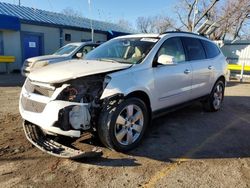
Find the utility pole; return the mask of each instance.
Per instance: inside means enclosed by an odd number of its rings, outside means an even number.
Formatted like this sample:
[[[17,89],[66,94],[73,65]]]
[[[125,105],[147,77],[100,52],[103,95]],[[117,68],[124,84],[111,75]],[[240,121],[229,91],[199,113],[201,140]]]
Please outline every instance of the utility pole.
[[[193,21],[192,26],[192,32],[194,32],[194,28],[195,30],[194,26],[195,28],[195,23],[196,15],[198,14],[198,10],[197,3],[198,5],[198,0],[195,0],[194,11]]]
[[[94,32],[93,25],[92,14],[91,1],[92,0],[88,0],[89,9],[90,15],[90,20],[91,34],[91,41],[94,42]]]

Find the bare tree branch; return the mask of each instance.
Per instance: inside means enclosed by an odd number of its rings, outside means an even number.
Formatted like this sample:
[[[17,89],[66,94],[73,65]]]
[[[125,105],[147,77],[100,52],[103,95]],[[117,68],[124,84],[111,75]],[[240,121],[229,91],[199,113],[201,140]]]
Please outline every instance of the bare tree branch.
[[[178,16],[180,22],[188,29],[189,29],[188,25],[184,22],[179,12],[176,12]]]

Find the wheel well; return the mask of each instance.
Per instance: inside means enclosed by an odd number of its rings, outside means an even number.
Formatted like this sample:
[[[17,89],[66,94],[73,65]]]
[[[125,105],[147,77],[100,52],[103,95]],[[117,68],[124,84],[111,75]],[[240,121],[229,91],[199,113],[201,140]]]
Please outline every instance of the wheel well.
[[[152,112],[151,107],[151,105],[149,97],[145,92],[141,91],[135,91],[131,93],[126,96],[126,98],[136,97],[140,99],[145,102],[149,110],[150,114],[150,117]]]
[[[223,81],[224,85],[226,81],[226,80],[224,76],[220,76],[217,80],[216,82],[220,80]]]

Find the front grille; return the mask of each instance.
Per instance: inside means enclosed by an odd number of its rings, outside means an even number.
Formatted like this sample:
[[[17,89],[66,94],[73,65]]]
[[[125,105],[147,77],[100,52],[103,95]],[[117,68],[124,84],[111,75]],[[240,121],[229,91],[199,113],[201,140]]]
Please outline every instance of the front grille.
[[[37,94],[45,96],[50,97],[53,95],[54,91],[53,90],[49,90],[49,89],[37,86],[34,86],[34,91],[33,92]]]
[[[47,97],[51,97],[53,95],[54,91],[54,90],[44,87],[43,87],[36,85],[32,84],[30,80],[29,79],[26,81],[25,88],[28,92],[37,94],[42,95]]]
[[[46,105],[45,103],[42,103],[35,101],[29,99],[24,97],[25,96],[22,96],[21,101],[21,102],[23,109],[27,111],[39,113],[43,112],[44,109]]]
[[[34,90],[34,86],[28,78],[25,84],[25,89],[29,92],[33,92]]]

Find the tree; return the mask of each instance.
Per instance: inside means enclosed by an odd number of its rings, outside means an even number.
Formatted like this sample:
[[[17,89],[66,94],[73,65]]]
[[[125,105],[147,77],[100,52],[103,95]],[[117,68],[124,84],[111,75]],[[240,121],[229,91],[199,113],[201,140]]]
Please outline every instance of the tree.
[[[227,38],[233,39],[240,38],[241,31],[249,20],[250,16],[250,0],[226,0],[221,4],[217,4],[219,0],[182,0],[180,4],[177,5],[176,9],[176,13],[179,19],[175,21],[180,23],[176,29],[189,31],[193,31],[203,22],[207,19],[219,25],[219,28],[215,32],[210,35],[210,38],[218,40],[223,40]],[[194,19],[194,14],[196,15],[196,19]]]
[[[179,28],[179,30],[184,27],[185,28],[184,30],[190,31],[194,31],[196,26],[198,26],[202,20],[206,18],[210,12],[219,0],[211,0],[213,1],[203,0],[199,1],[199,4],[202,4],[200,5],[198,5],[198,0],[182,0],[180,4],[176,6],[176,13],[181,24],[181,25]],[[194,14],[197,16],[195,20],[194,18]]]
[[[123,28],[126,28],[126,30],[134,30],[132,28],[132,24],[128,21],[124,19],[120,19],[119,21],[118,19],[117,25],[118,25]]]
[[[159,15],[155,16],[143,17],[138,17],[136,21],[137,29],[139,32],[146,33],[161,33],[173,28],[173,24],[172,19],[168,18],[170,17]]]
[[[220,26],[216,31],[211,37],[214,39],[220,40],[224,40],[226,38],[233,39],[240,38],[240,33],[246,24],[250,19],[250,1],[248,0],[242,0],[238,1],[232,0],[227,0],[227,1],[223,7],[220,7],[220,10],[215,10],[215,17],[211,17],[208,19],[210,19],[217,22]]]
[[[69,7],[66,8],[61,11],[61,13],[68,16],[77,17],[83,17],[81,13],[81,12],[75,10]]]
[[[137,29],[139,32],[146,33],[150,33],[154,32],[152,30],[152,21],[150,17],[138,17],[136,21]]]

